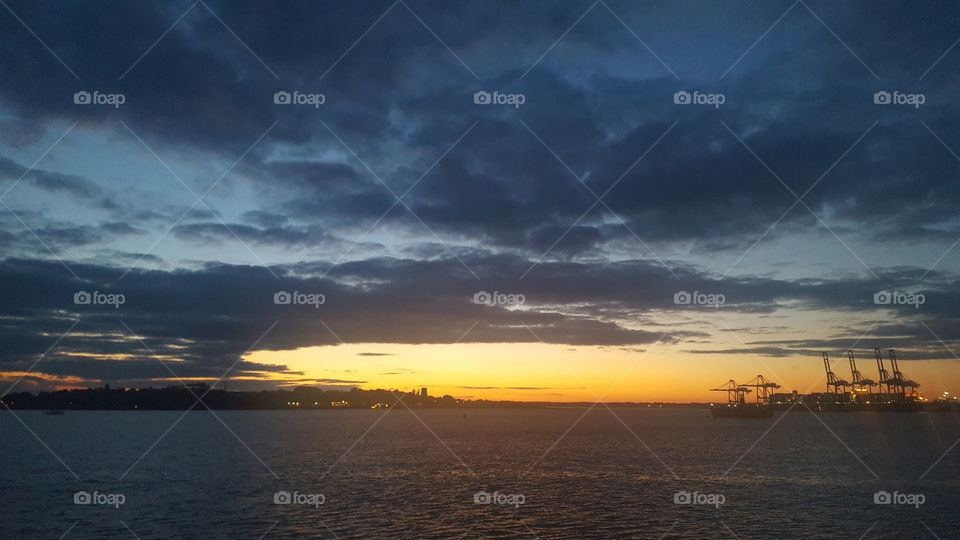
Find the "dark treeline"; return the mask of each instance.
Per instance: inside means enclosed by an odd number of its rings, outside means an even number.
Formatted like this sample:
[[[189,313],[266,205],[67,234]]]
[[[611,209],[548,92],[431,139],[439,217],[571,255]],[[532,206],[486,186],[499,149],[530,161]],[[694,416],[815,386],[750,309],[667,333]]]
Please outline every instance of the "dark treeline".
[[[112,388],[108,386],[95,388],[62,390],[51,392],[8,394],[2,402],[12,409],[113,410],[185,410],[193,407],[199,409],[308,409],[396,407],[438,407],[451,408],[465,405],[451,396],[436,397],[419,395],[409,392],[382,390],[364,390],[353,388],[347,391],[339,390],[325,390],[315,387],[303,386],[288,390],[228,391],[221,389],[211,389],[207,384],[192,384],[184,386],[173,386],[161,388]]]
[[[308,386],[301,386],[288,390],[236,391],[214,389],[203,383],[159,388],[112,388],[108,385],[96,388],[62,390],[35,394],[27,392],[9,394],[0,400],[0,409],[91,410],[183,410],[191,409],[236,410],[269,410],[362,409],[389,407],[410,408],[468,408],[587,407],[592,403],[582,402],[561,403],[476,400],[457,399],[449,395],[438,397],[394,390],[363,390],[355,387],[348,390],[329,390]],[[641,403],[610,403],[609,405],[637,407],[705,407],[705,404]]]
[[[115,388],[105,387],[63,390],[34,394],[27,392],[9,394],[0,401],[3,405],[12,409],[89,410],[185,410],[190,408],[228,410],[330,409],[334,408],[359,409],[386,407],[415,408],[449,408],[523,406],[520,402],[479,401],[459,400],[449,395],[437,397],[393,390],[364,390],[357,388],[346,390],[326,390],[316,387],[302,386],[289,390],[235,391],[210,388],[206,383],[158,388]]]

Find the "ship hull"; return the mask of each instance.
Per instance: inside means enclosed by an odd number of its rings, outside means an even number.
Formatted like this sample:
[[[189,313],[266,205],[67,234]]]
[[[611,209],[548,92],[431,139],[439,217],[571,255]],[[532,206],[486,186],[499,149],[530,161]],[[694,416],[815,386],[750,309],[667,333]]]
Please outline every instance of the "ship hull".
[[[711,407],[711,411],[714,418],[771,418],[773,415],[773,409],[769,407],[749,406],[737,406],[735,407],[721,406]]]

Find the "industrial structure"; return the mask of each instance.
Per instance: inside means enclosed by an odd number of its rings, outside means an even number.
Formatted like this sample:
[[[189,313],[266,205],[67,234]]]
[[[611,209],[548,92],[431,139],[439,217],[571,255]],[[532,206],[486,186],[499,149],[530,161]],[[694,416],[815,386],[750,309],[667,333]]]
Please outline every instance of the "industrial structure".
[[[873,388],[876,384],[872,379],[864,378],[857,367],[855,357],[852,350],[848,350],[847,353],[852,376],[851,391],[854,395],[859,396],[868,395],[872,394]]]
[[[838,379],[831,369],[828,353],[823,352],[822,357],[826,374],[827,380],[826,384],[828,393],[831,392],[839,396],[845,394],[850,383],[843,379]]]
[[[710,407],[715,417],[770,418],[774,410],[807,411],[879,411],[918,412],[924,409],[924,399],[917,393],[918,383],[906,377],[900,369],[894,348],[887,351],[892,372],[887,371],[881,350],[875,347],[874,352],[879,377],[875,380],[866,376],[859,370],[853,350],[848,350],[847,355],[850,371],[850,381],[840,377],[833,371],[828,353],[821,353],[826,382],[825,392],[802,395],[794,391],[790,393],[774,393],[781,386],[759,375],[745,383],[737,383],[731,379],[726,384],[710,390],[727,393],[727,403]],[[752,392],[754,400],[746,398]]]
[[[901,411],[920,410],[922,400],[917,393],[918,383],[905,377],[900,370],[895,350],[889,348],[888,356],[892,370],[892,375],[886,369],[882,352],[879,348],[874,348],[874,354],[876,359],[878,379],[874,380],[863,376],[857,366],[854,350],[847,350],[851,376],[851,382],[838,378],[832,371],[827,353],[822,353],[826,378],[826,391],[822,394],[809,394],[804,400],[807,404],[816,405],[819,410],[892,410]]]
[[[738,384],[732,379],[725,384],[710,390],[712,391],[727,392],[727,404],[711,406],[711,410],[714,417],[761,418],[767,418],[772,417],[773,411],[770,400],[772,390],[780,387],[780,385],[767,380],[761,375],[757,375],[755,378],[744,384]],[[746,398],[748,393],[754,393],[755,399],[751,404]]]

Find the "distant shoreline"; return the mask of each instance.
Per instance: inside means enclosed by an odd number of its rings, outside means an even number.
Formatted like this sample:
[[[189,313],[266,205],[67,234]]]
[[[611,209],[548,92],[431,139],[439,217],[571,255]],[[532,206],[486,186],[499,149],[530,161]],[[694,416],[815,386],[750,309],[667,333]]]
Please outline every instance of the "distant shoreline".
[[[364,390],[357,388],[346,390],[325,390],[315,387],[303,386],[288,390],[232,391],[212,388],[204,383],[160,388],[116,388],[104,387],[33,393],[25,392],[10,394],[0,400],[0,410],[194,410],[323,410],[346,409],[350,410],[399,408],[404,409],[510,409],[585,408],[602,404],[610,407],[647,408],[709,408],[707,403],[640,402],[613,402],[599,403],[579,401],[573,402],[520,401],[498,400],[465,400],[446,395],[439,397],[427,395],[425,388],[420,392],[405,392],[397,390]]]
[[[605,405],[612,408],[658,409],[694,409],[709,410],[710,404],[692,403],[666,403],[650,404],[626,402],[602,402],[568,403],[546,402],[491,402],[490,404],[455,407],[424,406],[420,407],[408,407],[404,406],[382,407],[382,409],[418,409],[453,410],[528,409],[586,409],[594,406],[601,409]],[[77,407],[13,406],[8,407],[0,406],[0,414],[8,408],[13,411],[39,410],[76,411],[180,411],[191,410],[202,411],[206,410],[221,411],[298,411],[360,410],[377,409],[373,407],[281,407],[267,408],[207,407],[199,405],[194,407],[174,408],[156,408],[138,407],[122,408],[118,407],[84,408]]]
[[[681,409],[710,409],[713,404],[702,402],[597,402],[582,401],[562,402],[494,400],[465,400],[446,395],[439,397],[429,395],[424,388],[420,392],[377,389],[324,390],[316,387],[302,386],[289,390],[231,391],[213,388],[204,383],[160,388],[116,388],[104,387],[33,393],[25,392],[10,394],[0,399],[0,410],[93,411],[140,410],[163,411],[218,410],[324,410],[403,409],[447,409],[458,410],[495,409],[582,409],[602,406],[606,407],[648,409],[662,408]],[[927,412],[958,411],[957,402],[924,402],[921,409]],[[774,409],[780,411],[809,412],[808,407],[796,407],[786,403],[775,404]],[[836,407],[832,408],[819,407],[811,403],[820,412],[861,412],[853,408]]]

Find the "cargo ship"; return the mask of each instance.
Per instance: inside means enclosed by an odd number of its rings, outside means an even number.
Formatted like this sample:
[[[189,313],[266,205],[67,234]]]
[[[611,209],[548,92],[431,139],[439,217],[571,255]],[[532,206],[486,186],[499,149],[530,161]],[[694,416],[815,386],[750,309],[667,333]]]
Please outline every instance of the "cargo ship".
[[[715,405],[710,408],[714,418],[772,418],[774,410],[771,406],[750,404],[732,405]]]
[[[773,390],[780,387],[780,385],[766,380],[762,375],[757,375],[752,381],[740,385],[731,379],[726,384],[710,390],[712,391],[727,392],[727,404],[712,405],[710,409],[714,418],[772,418],[774,410],[770,403],[770,395]],[[747,403],[746,395],[754,392],[757,400],[753,403]]]

